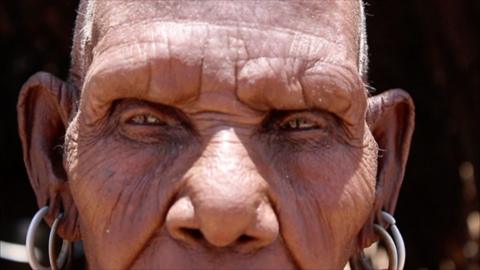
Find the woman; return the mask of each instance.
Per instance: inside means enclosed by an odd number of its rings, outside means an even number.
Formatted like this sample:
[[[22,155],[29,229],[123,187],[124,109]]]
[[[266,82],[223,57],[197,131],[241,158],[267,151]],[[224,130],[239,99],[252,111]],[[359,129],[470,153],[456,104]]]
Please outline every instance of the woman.
[[[72,52],[72,67],[68,81],[63,81],[47,73],[37,73],[26,82],[21,91],[18,106],[20,132],[27,170],[41,210],[36,215],[29,230],[31,239],[42,216],[52,227],[52,238],[56,233],[66,241],[58,262],[54,251],[50,252],[51,268],[61,267],[68,250],[68,241],[82,240],[88,265],[93,269],[225,268],[232,269],[341,269],[350,259],[352,267],[366,267],[361,251],[380,238],[389,246],[390,269],[402,269],[404,261],[403,244],[390,214],[394,209],[403,177],[413,129],[414,108],[410,96],[401,90],[392,90],[370,98],[365,87],[367,59],[362,2],[353,1],[321,1],[308,3],[238,2],[88,1],[81,2]],[[34,256],[30,255],[31,267],[39,268]],[[394,240],[385,231],[390,226]]]

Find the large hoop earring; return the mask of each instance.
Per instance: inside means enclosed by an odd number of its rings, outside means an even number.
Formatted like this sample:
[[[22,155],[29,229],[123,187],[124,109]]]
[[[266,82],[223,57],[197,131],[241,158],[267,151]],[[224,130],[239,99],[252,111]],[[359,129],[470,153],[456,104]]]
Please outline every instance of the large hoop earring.
[[[393,236],[393,238],[389,235],[387,231],[381,226],[377,224],[373,224],[375,232],[379,234],[383,241],[386,246],[389,259],[389,270],[403,270],[405,262],[406,255],[405,246],[403,239],[397,226],[396,227],[396,222],[392,215],[384,211],[383,210],[381,214],[384,221],[388,223]]]
[[[34,242],[38,226],[48,211],[48,206],[44,206],[35,214],[28,228],[26,240],[27,256],[29,264],[32,269],[39,270],[54,270],[61,269],[64,265],[70,255],[71,251],[71,245],[69,241],[63,239],[61,250],[57,260],[56,258],[55,249],[55,239],[56,231],[63,214],[59,214],[55,219],[52,226],[49,237],[49,253],[50,267],[46,267],[40,264],[34,252]]]

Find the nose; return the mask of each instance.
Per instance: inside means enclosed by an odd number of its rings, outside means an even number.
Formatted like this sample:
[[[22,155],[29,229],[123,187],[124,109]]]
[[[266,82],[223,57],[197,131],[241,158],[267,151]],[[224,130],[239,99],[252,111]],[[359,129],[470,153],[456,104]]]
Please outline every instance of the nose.
[[[231,247],[237,250],[247,252],[259,249],[268,246],[276,239],[279,229],[278,219],[267,196],[267,186],[265,181],[258,173],[246,150],[232,130],[219,133],[210,141],[203,154],[192,167],[188,173],[187,181],[181,192],[182,196],[176,200],[167,212],[166,221],[167,230],[172,237],[182,242],[195,246],[201,245],[218,248]]]
[[[189,197],[182,197],[174,203],[168,212],[166,220],[167,229],[169,233],[173,238],[191,245],[205,245],[219,248],[226,247],[232,247],[240,251],[247,252],[259,249],[267,246],[275,240],[278,234],[278,221],[271,207],[266,203],[260,203],[257,207],[237,205],[236,207],[231,207],[223,205],[219,205],[215,203],[195,206]]]

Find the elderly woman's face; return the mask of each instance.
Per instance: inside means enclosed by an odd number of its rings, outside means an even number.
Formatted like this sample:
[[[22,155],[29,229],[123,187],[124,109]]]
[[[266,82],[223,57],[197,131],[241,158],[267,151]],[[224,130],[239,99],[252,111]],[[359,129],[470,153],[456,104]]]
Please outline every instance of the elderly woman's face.
[[[98,5],[95,18],[101,18],[94,27],[96,36],[91,64],[85,77],[77,113],[69,125],[66,135],[64,165],[69,193],[78,212],[78,224],[88,262],[92,269],[136,268],[141,269],[175,268],[284,269],[299,267],[313,269],[341,269],[353,254],[362,248],[361,233],[372,220],[376,198],[377,145],[366,121],[367,101],[366,92],[358,73],[357,1],[322,1],[319,5],[304,7],[294,4],[270,3],[212,4],[171,7],[170,13],[178,12],[177,19],[161,15],[154,4],[140,7],[126,7],[114,1]]]

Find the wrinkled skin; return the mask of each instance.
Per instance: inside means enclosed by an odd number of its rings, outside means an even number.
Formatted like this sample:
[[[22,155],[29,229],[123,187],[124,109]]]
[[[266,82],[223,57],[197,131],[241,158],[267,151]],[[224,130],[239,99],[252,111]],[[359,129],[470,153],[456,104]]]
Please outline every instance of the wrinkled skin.
[[[381,210],[393,212],[402,180],[413,127],[413,105],[408,95],[400,90],[393,90],[376,97],[368,97],[358,67],[358,1],[323,1],[302,3],[244,2],[183,3],[179,6],[151,1],[100,1],[94,16],[91,62],[81,83],[64,82],[46,73],[37,73],[23,87],[18,105],[20,129],[27,169],[40,206],[50,205],[48,223],[60,211],[66,212],[59,234],[64,238],[83,241],[88,264],[93,269],[195,269],[225,268],[230,269],[341,269],[350,258],[377,239],[372,229],[373,222],[385,225],[378,217]],[[57,147],[65,137],[63,155]]]

